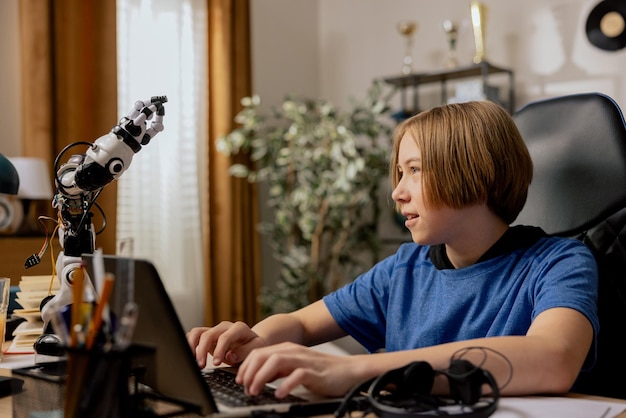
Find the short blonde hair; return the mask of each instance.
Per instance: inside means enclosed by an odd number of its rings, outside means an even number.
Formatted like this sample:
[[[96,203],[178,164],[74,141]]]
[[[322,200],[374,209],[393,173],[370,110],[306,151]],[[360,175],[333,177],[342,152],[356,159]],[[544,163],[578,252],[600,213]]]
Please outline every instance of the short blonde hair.
[[[457,209],[478,204],[486,203],[493,212],[509,224],[515,220],[525,204],[529,185],[532,179],[533,167],[530,155],[521,135],[509,113],[496,103],[489,101],[474,101],[436,107],[405,120],[396,128],[393,138],[393,150],[390,171],[392,186],[396,187],[400,179],[398,169],[398,152],[401,139],[407,134],[413,138],[421,153],[423,188],[428,202],[435,207],[446,206]]]

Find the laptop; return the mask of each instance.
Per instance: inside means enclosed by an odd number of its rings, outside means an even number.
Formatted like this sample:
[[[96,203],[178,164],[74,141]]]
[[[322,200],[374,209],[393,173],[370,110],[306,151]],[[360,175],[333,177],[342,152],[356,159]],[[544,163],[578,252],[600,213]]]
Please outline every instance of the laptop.
[[[247,398],[255,403],[243,406],[234,406],[221,402],[215,390],[210,388],[205,376],[225,372],[234,377],[234,368],[208,368],[201,371],[188,344],[185,332],[154,265],[148,260],[111,256],[103,256],[104,270],[115,275],[115,283],[110,304],[111,312],[121,312],[125,303],[132,299],[138,306],[138,315],[135,329],[132,335],[132,344],[154,348],[153,362],[145,365],[145,373],[139,382],[147,386],[161,397],[183,405],[188,409],[201,415],[248,416],[255,411],[268,411],[285,412],[290,411],[299,416],[317,415],[321,413],[332,413],[339,404],[339,399],[322,399],[304,390],[296,396],[280,400],[273,397],[273,390],[269,387],[271,404],[260,398]],[[86,264],[89,275],[93,278],[93,255],[86,255],[82,257]]]

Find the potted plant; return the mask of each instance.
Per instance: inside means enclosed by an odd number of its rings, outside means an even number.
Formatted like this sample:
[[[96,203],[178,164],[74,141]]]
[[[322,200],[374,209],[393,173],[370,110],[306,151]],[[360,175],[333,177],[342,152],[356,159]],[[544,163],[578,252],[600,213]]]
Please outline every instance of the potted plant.
[[[256,96],[242,99],[243,110],[234,119],[240,126],[218,140],[218,150],[228,156],[248,152],[253,167],[234,163],[230,168],[231,175],[266,184],[268,192],[267,204],[274,215],[273,222],[261,223],[260,232],[269,236],[274,256],[280,264],[280,275],[274,287],[263,286],[260,301],[264,315],[294,310],[316,300],[351,279],[377,261],[380,248],[376,228],[380,212],[378,191],[381,181],[388,173],[389,137],[392,129],[388,117],[388,100],[391,94],[385,94],[383,85],[376,81],[369,90],[366,99],[359,104],[352,99],[350,110],[344,112],[325,100],[287,98],[269,117],[260,112],[260,98]]]

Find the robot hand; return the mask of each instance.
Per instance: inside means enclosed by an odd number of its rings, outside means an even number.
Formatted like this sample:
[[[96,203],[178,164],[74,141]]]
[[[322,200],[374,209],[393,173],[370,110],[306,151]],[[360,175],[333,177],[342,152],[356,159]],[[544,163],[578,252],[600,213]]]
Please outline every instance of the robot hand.
[[[72,197],[99,189],[105,186],[115,179],[119,178],[131,163],[133,155],[141,150],[142,146],[148,144],[151,139],[164,129],[163,122],[165,111],[164,105],[167,101],[167,96],[154,96],[148,101],[137,101],[128,116],[122,118],[116,126],[107,134],[97,139],[83,157],[77,161],[70,161],[59,169],[57,176],[57,187],[63,195]],[[155,115],[149,128],[146,123]]]

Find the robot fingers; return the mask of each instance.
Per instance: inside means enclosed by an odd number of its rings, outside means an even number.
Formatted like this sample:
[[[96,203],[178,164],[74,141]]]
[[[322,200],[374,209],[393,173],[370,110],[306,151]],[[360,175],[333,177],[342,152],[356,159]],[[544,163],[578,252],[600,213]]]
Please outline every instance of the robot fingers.
[[[129,114],[121,119],[119,124],[113,129],[114,133],[119,136],[125,137],[125,142],[129,142],[131,136],[136,142],[139,149],[139,144],[146,145],[155,135],[164,130],[163,119],[165,112],[163,103],[168,101],[167,96],[152,96],[149,100],[141,101],[136,101],[133,108]],[[155,117],[149,128],[146,123]]]

